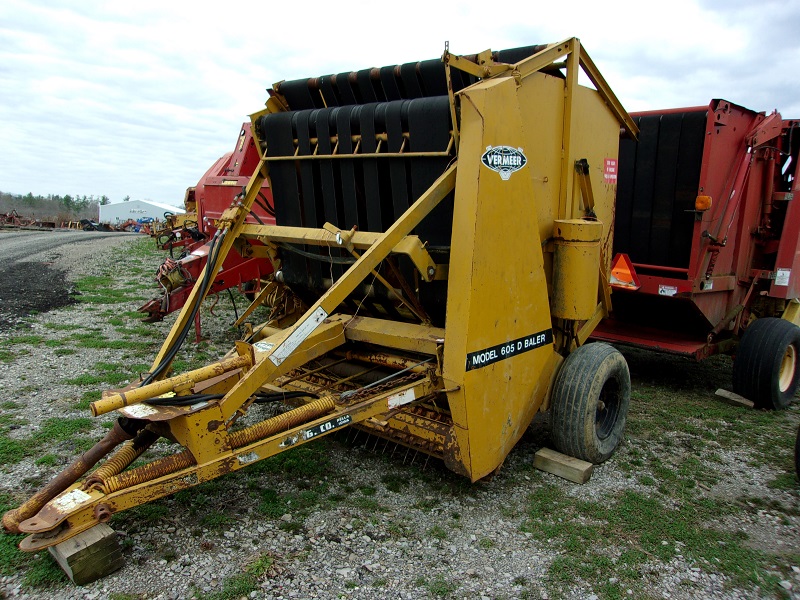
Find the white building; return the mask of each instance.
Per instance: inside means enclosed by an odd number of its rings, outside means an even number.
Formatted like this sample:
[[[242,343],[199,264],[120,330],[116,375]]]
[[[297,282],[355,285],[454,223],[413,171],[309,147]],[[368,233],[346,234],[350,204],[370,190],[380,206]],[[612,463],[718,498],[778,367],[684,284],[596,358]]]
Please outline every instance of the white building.
[[[183,214],[186,210],[177,207],[147,200],[132,200],[102,205],[99,208],[99,221],[102,223],[108,223],[113,225],[127,221],[130,219],[136,220],[147,217],[155,219],[163,220],[165,211],[175,214]]]

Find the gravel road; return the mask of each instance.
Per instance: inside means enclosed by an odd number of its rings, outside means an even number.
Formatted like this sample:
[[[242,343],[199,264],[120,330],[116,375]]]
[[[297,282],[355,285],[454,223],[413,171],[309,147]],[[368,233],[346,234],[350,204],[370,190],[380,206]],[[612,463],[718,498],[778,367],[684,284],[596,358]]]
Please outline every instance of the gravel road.
[[[62,248],[70,246],[68,262],[80,261],[117,245],[121,235],[131,234],[88,232],[63,229],[37,231],[1,229],[0,234],[0,320],[0,331],[11,328],[33,312],[43,312],[69,304],[73,302],[63,268],[54,266],[63,253]]]
[[[768,488],[785,470],[758,462],[745,439],[731,449],[709,441],[713,479],[691,489],[692,498],[733,504],[753,495],[769,495],[769,502],[707,524],[748,538],[747,546],[776,558],[749,583],[735,579],[712,558],[700,558],[691,549],[693,541],[665,528],[653,546],[633,528],[598,525],[596,513],[554,512],[553,506],[612,507],[625,498],[662,498],[665,517],[681,507],[669,489],[681,482],[640,459],[652,454],[669,467],[690,456],[704,438],[670,430],[662,436],[638,433],[652,406],[642,399],[631,408],[632,433],[611,460],[596,468],[590,481],[582,487],[532,469],[533,453],[548,443],[547,422],[536,420],[495,477],[472,485],[437,464],[365,438],[318,441],[283,462],[259,464],[196,489],[119,515],[111,523],[120,536],[127,563],[120,571],[80,589],[64,581],[36,588],[25,578],[30,569],[51,559],[44,552],[16,572],[0,576],[0,597],[41,599],[324,598],[560,598],[595,600],[599,598],[800,598],[800,567],[785,556],[800,556],[800,515],[797,490]],[[4,288],[0,344],[13,355],[0,365],[0,397],[7,402],[11,440],[33,439],[48,418],[71,419],[88,416],[88,410],[76,406],[87,391],[113,386],[75,383],[73,377],[97,374],[103,365],[148,363],[171,323],[153,323],[151,335],[126,314],[156,292],[151,274],[156,264],[131,252],[141,237],[78,232],[0,233],[0,280],[17,275],[17,286]],[[20,502],[61,469],[80,451],[80,440],[100,438],[108,420],[101,418],[72,439],[42,445],[34,454],[0,466],[0,491]],[[663,371],[675,368],[673,378],[700,381],[702,401],[714,407],[713,390],[730,379],[730,365],[726,360],[676,365],[663,358],[630,353],[635,390],[670,379]],[[129,296],[110,306],[83,302],[69,305],[71,282],[87,276],[112,276],[123,282]],[[217,357],[233,340],[231,309],[221,301],[212,314],[204,313],[204,332],[218,342],[184,349],[187,361],[199,353]],[[23,289],[34,274],[61,296],[50,311],[25,317],[26,303],[11,292]],[[574,543],[596,547],[596,569],[558,571],[575,552]],[[105,348],[84,347],[75,332],[93,332],[111,342]],[[19,335],[32,336],[30,344],[10,342]],[[599,528],[603,536],[588,538],[583,533]],[[624,566],[633,552],[639,556],[633,567]],[[797,411],[785,415],[793,422],[796,428]],[[559,528],[574,532],[565,539]],[[54,459],[37,461],[45,453]]]

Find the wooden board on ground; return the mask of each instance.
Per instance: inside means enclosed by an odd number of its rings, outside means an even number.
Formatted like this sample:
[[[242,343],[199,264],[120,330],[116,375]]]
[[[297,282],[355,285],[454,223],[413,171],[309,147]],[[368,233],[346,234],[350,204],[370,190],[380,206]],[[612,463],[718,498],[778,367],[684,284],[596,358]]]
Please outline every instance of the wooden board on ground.
[[[727,404],[735,406],[739,406],[749,408],[753,408],[755,403],[733,392],[723,389],[719,389],[714,393],[718,396]]]
[[[548,448],[542,448],[535,454],[533,466],[538,469],[555,475],[576,483],[582,484],[587,482],[590,478],[592,474],[594,465],[588,462],[572,457],[563,454]]]
[[[100,524],[74,537],[48,549],[50,553],[73,582],[77,585],[84,585],[107,575],[117,570],[123,566],[124,560],[115,532],[107,524]]]

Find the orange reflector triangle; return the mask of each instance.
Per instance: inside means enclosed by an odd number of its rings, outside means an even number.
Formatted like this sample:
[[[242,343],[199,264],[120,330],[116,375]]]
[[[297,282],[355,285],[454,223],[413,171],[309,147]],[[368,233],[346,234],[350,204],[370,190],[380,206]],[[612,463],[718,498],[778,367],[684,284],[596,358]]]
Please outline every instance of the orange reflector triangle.
[[[611,286],[622,289],[637,290],[642,287],[632,263],[627,254],[619,253],[613,258],[610,281]]]

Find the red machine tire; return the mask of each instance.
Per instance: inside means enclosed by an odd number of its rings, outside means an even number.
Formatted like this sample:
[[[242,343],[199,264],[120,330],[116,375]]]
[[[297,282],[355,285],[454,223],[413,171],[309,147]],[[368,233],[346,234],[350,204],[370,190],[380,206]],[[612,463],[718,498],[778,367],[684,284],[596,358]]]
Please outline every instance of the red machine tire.
[[[794,455],[796,476],[800,477],[800,427],[798,427],[797,435],[795,443],[795,451]]]
[[[610,345],[603,343],[591,343],[577,349],[568,356],[555,381],[551,402],[552,410],[552,437],[557,450],[565,454],[596,464],[602,463],[612,455],[623,437],[631,390],[629,369],[623,356]]]
[[[756,407],[767,409],[784,409],[790,404],[800,384],[800,328],[788,321],[777,318],[759,318],[745,330],[738,348],[733,367],[733,388],[734,392],[752,401]]]

